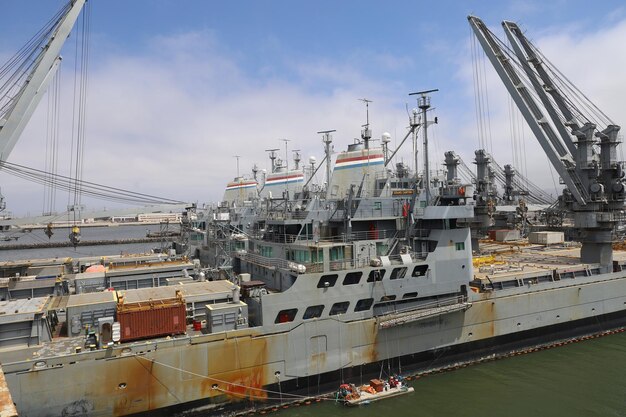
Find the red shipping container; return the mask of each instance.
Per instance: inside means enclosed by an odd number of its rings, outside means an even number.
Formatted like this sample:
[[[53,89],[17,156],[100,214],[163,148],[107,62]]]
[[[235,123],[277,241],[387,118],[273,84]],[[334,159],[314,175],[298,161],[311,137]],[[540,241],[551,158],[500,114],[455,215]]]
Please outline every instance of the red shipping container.
[[[186,305],[183,299],[171,299],[127,304],[119,303],[117,309],[117,320],[120,324],[120,330],[121,334],[120,338],[122,342],[178,334],[182,334],[186,332]]]

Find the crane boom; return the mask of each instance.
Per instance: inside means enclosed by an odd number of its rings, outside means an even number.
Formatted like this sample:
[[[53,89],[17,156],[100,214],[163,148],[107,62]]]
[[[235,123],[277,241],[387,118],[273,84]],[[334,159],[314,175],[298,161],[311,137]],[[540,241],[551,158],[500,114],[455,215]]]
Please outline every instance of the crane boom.
[[[61,60],[60,52],[73,27],[86,0],[71,0],[67,7],[67,11],[59,20],[56,28],[48,42],[42,49],[31,72],[19,92],[13,99],[13,106],[0,121],[0,161],[6,161],[40,101],[59,66]]]
[[[552,105],[547,94],[550,93],[553,97],[566,122],[574,131],[578,131],[578,125],[573,115],[541,63],[534,50],[519,28],[515,23],[508,21],[504,21],[502,25],[514,51],[541,101],[553,122],[563,142],[571,155],[577,154],[577,148],[565,126],[561,121],[557,112]],[[536,72],[530,67],[529,62],[535,68]],[[537,79],[539,77],[542,83]]]
[[[525,37],[516,24],[506,21],[502,24],[515,54],[510,54],[501,47],[502,42],[492,34],[479,18],[469,15],[468,20],[482,47],[552,164],[561,176],[569,190],[560,197],[560,204],[574,213],[574,226],[573,233],[581,242],[581,262],[586,263],[598,263],[609,271],[612,267],[612,245],[616,225],[622,220],[626,195],[626,188],[624,184],[623,162],[617,160],[618,133],[621,128],[610,121],[604,130],[599,131],[590,117],[574,104],[554,82],[548,71],[556,74],[548,62],[542,62],[543,56]],[[557,135],[532,95],[533,89],[560,135]],[[600,148],[599,154],[593,149],[597,144]],[[518,64],[524,71],[515,68],[513,64]],[[523,82],[530,83],[530,91]]]
[[[472,29],[486,54],[526,121],[553,166],[568,187],[577,203],[584,207],[588,200],[588,191],[580,186],[580,181],[570,168],[574,167],[574,161],[552,128],[541,110],[511,64],[510,60],[486,26],[480,19],[474,16],[468,16],[468,20]]]

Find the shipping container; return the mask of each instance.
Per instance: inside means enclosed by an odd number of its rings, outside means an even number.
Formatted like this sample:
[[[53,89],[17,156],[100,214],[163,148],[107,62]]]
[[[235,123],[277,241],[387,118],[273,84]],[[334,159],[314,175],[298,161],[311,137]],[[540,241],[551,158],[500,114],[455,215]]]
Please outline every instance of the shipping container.
[[[516,229],[508,230],[510,229],[504,229],[500,230],[496,230],[495,233],[495,240],[499,242],[502,242],[516,240],[520,239],[520,231]]]
[[[120,324],[121,336],[121,342],[171,335],[182,334],[186,332],[186,305],[181,296],[176,298],[167,300],[150,300],[145,302],[133,303],[124,303],[123,298],[117,306],[117,320]]]
[[[533,232],[529,234],[529,242],[535,244],[547,245],[563,243],[564,241],[564,232],[543,231],[541,232]]]

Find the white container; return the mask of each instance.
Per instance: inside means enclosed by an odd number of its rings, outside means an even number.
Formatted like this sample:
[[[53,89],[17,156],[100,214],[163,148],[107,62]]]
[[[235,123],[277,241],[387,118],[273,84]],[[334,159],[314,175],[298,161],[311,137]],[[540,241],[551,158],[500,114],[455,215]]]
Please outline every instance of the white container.
[[[529,242],[535,244],[548,245],[555,244],[559,244],[564,242],[564,232],[541,231],[543,232],[533,232],[529,234]]]
[[[496,230],[495,235],[495,240],[499,242],[502,242],[516,240],[520,239],[520,231],[515,229],[511,230]]]

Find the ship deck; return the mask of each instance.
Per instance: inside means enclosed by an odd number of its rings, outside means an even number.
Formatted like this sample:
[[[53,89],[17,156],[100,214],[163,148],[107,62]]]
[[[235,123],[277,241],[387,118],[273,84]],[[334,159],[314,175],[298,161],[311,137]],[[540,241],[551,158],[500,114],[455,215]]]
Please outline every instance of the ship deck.
[[[520,245],[508,242],[481,243],[482,256],[474,256],[474,278],[487,281],[503,281],[555,271],[564,272],[572,272],[589,270],[597,267],[597,265],[581,263],[580,258],[580,246],[575,244],[565,244],[549,246],[524,244]],[[626,251],[613,250],[613,260],[622,266],[626,261]]]

